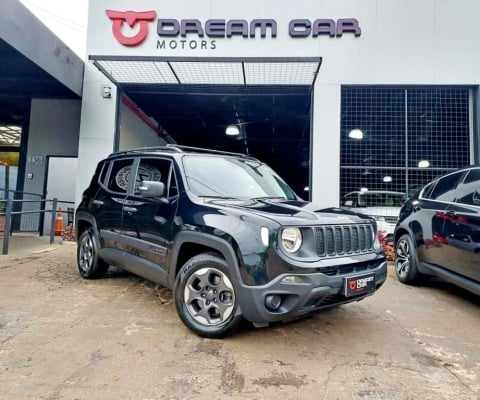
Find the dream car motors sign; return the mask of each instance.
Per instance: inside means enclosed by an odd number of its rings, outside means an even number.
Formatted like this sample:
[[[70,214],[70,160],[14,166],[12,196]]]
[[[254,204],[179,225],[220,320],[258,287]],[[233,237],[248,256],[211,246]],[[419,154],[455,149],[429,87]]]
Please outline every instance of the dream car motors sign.
[[[112,33],[118,43],[124,46],[131,47],[141,46],[150,34],[156,34],[156,49],[163,49],[207,49],[214,50],[220,45],[220,40],[238,37],[247,40],[258,38],[275,40],[280,29],[285,29],[291,38],[316,38],[322,36],[333,38],[341,38],[345,33],[357,37],[361,35],[361,30],[358,20],[354,18],[326,19],[291,19],[286,26],[282,26],[274,19],[208,19],[203,21],[199,19],[185,19],[157,18],[156,10],[127,11],[107,9],[106,14],[112,25]]]

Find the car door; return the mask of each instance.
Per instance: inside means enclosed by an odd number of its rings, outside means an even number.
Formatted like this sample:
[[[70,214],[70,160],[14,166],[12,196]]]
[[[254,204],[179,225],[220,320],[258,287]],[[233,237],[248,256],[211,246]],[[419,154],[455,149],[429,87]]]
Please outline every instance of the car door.
[[[122,218],[123,208],[129,187],[133,162],[132,158],[114,160],[104,166],[100,176],[99,188],[92,202],[92,213],[95,218],[102,246],[104,252],[109,249],[123,250],[125,244],[122,235],[123,223]],[[110,258],[107,253],[106,258]]]
[[[418,256],[420,262],[442,266],[444,262],[447,241],[444,235],[444,225],[448,220],[447,211],[450,203],[454,202],[455,196],[455,190],[458,182],[465,172],[460,171],[445,176],[439,179],[427,195],[424,194],[414,205],[414,217],[411,228],[412,230],[419,239]]]
[[[480,282],[480,168],[473,168],[468,173],[463,181],[457,186],[455,202],[449,205],[446,213],[447,219],[444,228],[444,236],[447,240],[447,248],[444,254],[444,266],[454,272]]]
[[[170,159],[162,158],[140,158],[136,170],[134,187],[133,192],[128,195],[123,210],[124,225],[123,225],[124,233],[128,239],[128,252],[137,259],[134,272],[149,279],[167,285],[167,258],[172,244],[173,234],[173,223],[178,205],[178,193],[173,163]],[[145,196],[139,188],[143,181],[153,181],[165,183],[165,196],[161,198],[150,198]]]

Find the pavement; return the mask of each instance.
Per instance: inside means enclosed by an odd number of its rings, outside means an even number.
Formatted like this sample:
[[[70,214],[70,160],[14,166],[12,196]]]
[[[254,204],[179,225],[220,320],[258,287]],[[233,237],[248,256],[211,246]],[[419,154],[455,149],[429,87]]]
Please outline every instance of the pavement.
[[[54,237],[54,243],[50,244],[50,239],[49,235],[43,236],[39,236],[38,234],[20,233],[15,233],[9,238],[7,255],[20,255],[40,251],[45,249],[54,248],[67,242],[69,242],[60,237]],[[3,232],[0,236],[0,256],[1,258],[3,248],[4,238]]]
[[[10,255],[0,257],[0,400],[179,400],[188,399],[211,400],[235,399],[316,400],[480,400],[480,298],[436,280],[431,280],[419,286],[406,286],[399,282],[391,265],[386,283],[378,292],[362,301],[330,309],[301,320],[260,329],[244,324],[234,336],[221,340],[202,339],[188,330],[177,316],[172,294],[170,290],[112,267],[103,279],[85,280],[79,275],[76,264],[76,243],[58,240],[50,246],[46,237],[13,237]]]

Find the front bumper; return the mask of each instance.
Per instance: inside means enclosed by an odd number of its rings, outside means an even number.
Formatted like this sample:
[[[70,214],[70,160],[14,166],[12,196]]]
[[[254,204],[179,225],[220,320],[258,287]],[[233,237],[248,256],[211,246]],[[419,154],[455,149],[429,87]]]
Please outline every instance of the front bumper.
[[[287,276],[295,276],[295,273],[286,273],[278,276],[265,285],[257,286],[249,286],[241,284],[239,288],[239,305],[244,318],[258,326],[264,326],[271,322],[292,320],[324,308],[360,300],[374,293],[385,282],[387,275],[387,262],[382,260],[371,266],[366,271],[343,274],[328,275],[323,273],[313,273],[298,275],[302,283],[286,283],[281,281]],[[374,277],[374,290],[359,295],[351,296],[345,296],[345,286],[346,278],[353,277],[372,273]],[[266,305],[267,296],[281,296],[281,305],[275,310],[269,309]]]

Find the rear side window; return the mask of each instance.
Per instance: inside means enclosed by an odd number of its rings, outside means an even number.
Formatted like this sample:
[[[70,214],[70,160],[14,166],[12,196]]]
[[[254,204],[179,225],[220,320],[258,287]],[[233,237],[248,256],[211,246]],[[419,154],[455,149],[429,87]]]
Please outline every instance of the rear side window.
[[[446,176],[439,179],[432,192],[429,197],[430,199],[445,202],[453,202],[455,198],[455,190],[458,182],[461,177],[464,173],[464,171],[460,171]]]
[[[133,175],[132,170],[133,159],[122,159],[113,161],[110,174],[109,175],[107,186],[108,189],[114,192],[122,194],[127,194],[128,191],[131,190],[132,180]]]
[[[468,174],[465,179],[463,183],[458,186],[456,196],[456,202],[468,205],[478,205],[478,201],[477,199],[480,194],[480,169],[472,169]],[[476,202],[473,202],[475,198]]]

